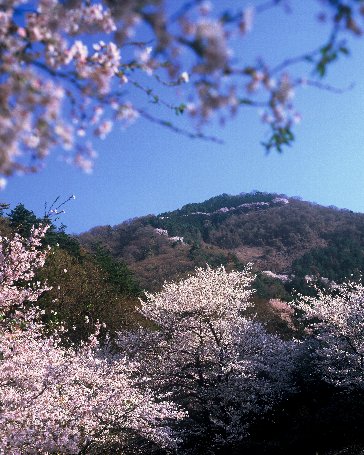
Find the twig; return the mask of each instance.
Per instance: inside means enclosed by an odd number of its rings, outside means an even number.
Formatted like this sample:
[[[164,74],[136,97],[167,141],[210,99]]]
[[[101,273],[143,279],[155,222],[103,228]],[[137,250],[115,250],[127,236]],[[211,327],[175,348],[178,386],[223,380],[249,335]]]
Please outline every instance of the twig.
[[[325,84],[315,80],[306,80],[302,81],[300,78],[296,83],[298,85],[305,85],[327,91],[337,94],[342,94],[348,91],[353,89],[355,85],[356,84],[352,83],[347,87],[345,88],[340,88],[333,86],[329,84]]]
[[[155,117],[144,111],[140,109],[136,111],[144,118],[148,120],[153,123],[157,124],[161,126],[166,127],[174,132],[182,135],[187,137],[191,139],[199,139],[220,144],[224,144],[224,141],[214,136],[209,136],[202,133],[194,133],[185,129],[180,128],[172,124],[171,122]]]

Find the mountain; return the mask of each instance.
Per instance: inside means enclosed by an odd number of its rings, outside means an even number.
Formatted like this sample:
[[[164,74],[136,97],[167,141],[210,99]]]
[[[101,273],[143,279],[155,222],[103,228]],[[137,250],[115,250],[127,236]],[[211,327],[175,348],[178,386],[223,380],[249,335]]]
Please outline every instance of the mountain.
[[[101,246],[107,249],[115,259],[125,261],[138,279],[142,287],[151,290],[157,290],[165,280],[180,278],[193,271],[196,266],[203,266],[207,263],[213,266],[223,264],[229,268],[238,268],[248,262],[252,262],[256,271],[265,271],[266,281],[270,279],[282,281],[286,288],[299,288],[307,275],[321,276],[329,280],[341,281],[352,274],[357,275],[364,269],[364,214],[354,213],[348,210],[322,206],[284,195],[256,192],[234,195],[223,194],[199,203],[188,204],[177,210],[129,220],[115,226],[98,226],[78,236],[81,244],[91,251]]]

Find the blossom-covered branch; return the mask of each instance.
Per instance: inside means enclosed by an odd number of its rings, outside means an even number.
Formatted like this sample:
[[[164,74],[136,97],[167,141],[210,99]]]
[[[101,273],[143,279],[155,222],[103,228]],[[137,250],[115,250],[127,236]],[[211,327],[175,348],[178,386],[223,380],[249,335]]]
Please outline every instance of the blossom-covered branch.
[[[290,66],[298,62],[305,62],[321,77],[325,75],[329,64],[349,51],[340,37],[343,31],[358,35],[362,33],[360,22],[363,10],[359,2],[322,2],[320,20],[333,23],[332,32],[327,42],[300,58],[293,58],[271,67],[261,59],[257,62],[241,62],[232,53],[233,41],[240,39],[243,47],[245,36],[253,30],[254,21],[271,8],[279,6],[287,7],[287,1],[257,2],[256,8],[248,7],[236,10],[227,10],[212,2],[198,0],[177,4],[164,0],[129,0],[121,2],[110,0],[87,1],[83,0],[62,1],[58,0],[3,0],[0,5],[0,174],[10,175],[15,172],[36,171],[52,148],[60,146],[65,150],[66,159],[87,171],[91,170],[95,152],[91,139],[93,135],[103,139],[112,130],[114,122],[120,122],[126,126],[135,121],[142,111],[144,118],[157,119],[155,113],[141,105],[134,90],[142,87],[148,99],[152,95],[153,103],[179,114],[185,112],[191,116],[197,128],[197,133],[190,133],[190,137],[204,137],[200,127],[216,114],[222,122],[244,106],[262,106],[262,120],[270,126],[272,134],[265,147],[280,150],[294,139],[292,129],[300,117],[293,104],[294,91],[305,78],[296,78],[288,73]],[[167,126],[175,124],[169,119],[157,123]],[[172,97],[180,100],[177,104],[169,102],[170,90]],[[175,126],[173,131],[182,132],[183,128]]]

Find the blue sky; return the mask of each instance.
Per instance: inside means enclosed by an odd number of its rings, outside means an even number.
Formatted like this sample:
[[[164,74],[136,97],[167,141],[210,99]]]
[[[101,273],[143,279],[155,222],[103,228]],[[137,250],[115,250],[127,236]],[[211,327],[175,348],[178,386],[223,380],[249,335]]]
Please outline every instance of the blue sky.
[[[56,152],[51,156],[44,171],[34,175],[11,177],[0,198],[13,207],[20,202],[41,216],[45,202],[51,203],[58,195],[65,200],[70,194],[76,194],[76,200],[69,203],[62,218],[70,233],[78,233],[97,225],[116,224],[133,217],[175,209],[188,202],[197,202],[222,193],[237,194],[255,189],[296,196],[325,205],[333,205],[364,213],[364,38],[351,40],[352,56],[332,65],[327,82],[345,88],[355,81],[355,87],[343,94],[338,95],[311,88],[304,89],[297,93],[296,104],[304,119],[296,129],[297,141],[281,155],[274,152],[267,155],[260,144],[266,130],[254,110],[244,110],[223,128],[213,123],[205,129],[205,133],[218,136],[225,141],[224,145],[188,139],[143,120],[137,122],[125,131],[117,127],[106,140],[94,142],[99,154],[93,174],[89,175],[63,163]],[[293,2],[295,13],[289,17],[277,10],[260,18],[251,36],[234,49],[236,56],[242,55],[245,62],[257,55],[263,55],[271,64],[315,47],[322,42],[327,30],[313,21],[315,1]]]

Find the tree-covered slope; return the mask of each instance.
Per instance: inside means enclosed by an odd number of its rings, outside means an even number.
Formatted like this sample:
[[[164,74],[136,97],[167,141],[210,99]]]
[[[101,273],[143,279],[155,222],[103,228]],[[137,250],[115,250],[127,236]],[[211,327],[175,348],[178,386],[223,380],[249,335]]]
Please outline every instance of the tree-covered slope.
[[[109,226],[96,227],[80,236],[80,242],[89,249],[94,250],[97,245],[103,245],[115,258],[124,260],[138,277],[143,288],[156,289],[167,279],[183,277],[197,266],[208,263],[213,266],[223,264],[231,268],[239,268],[243,263],[252,262],[257,270],[269,270],[277,274],[295,275],[296,285],[305,275],[317,275],[339,281],[352,274],[364,269],[364,215],[331,207],[325,207],[282,195],[256,192],[234,196],[224,194],[200,203],[188,204],[177,210],[127,221],[113,227]]]

